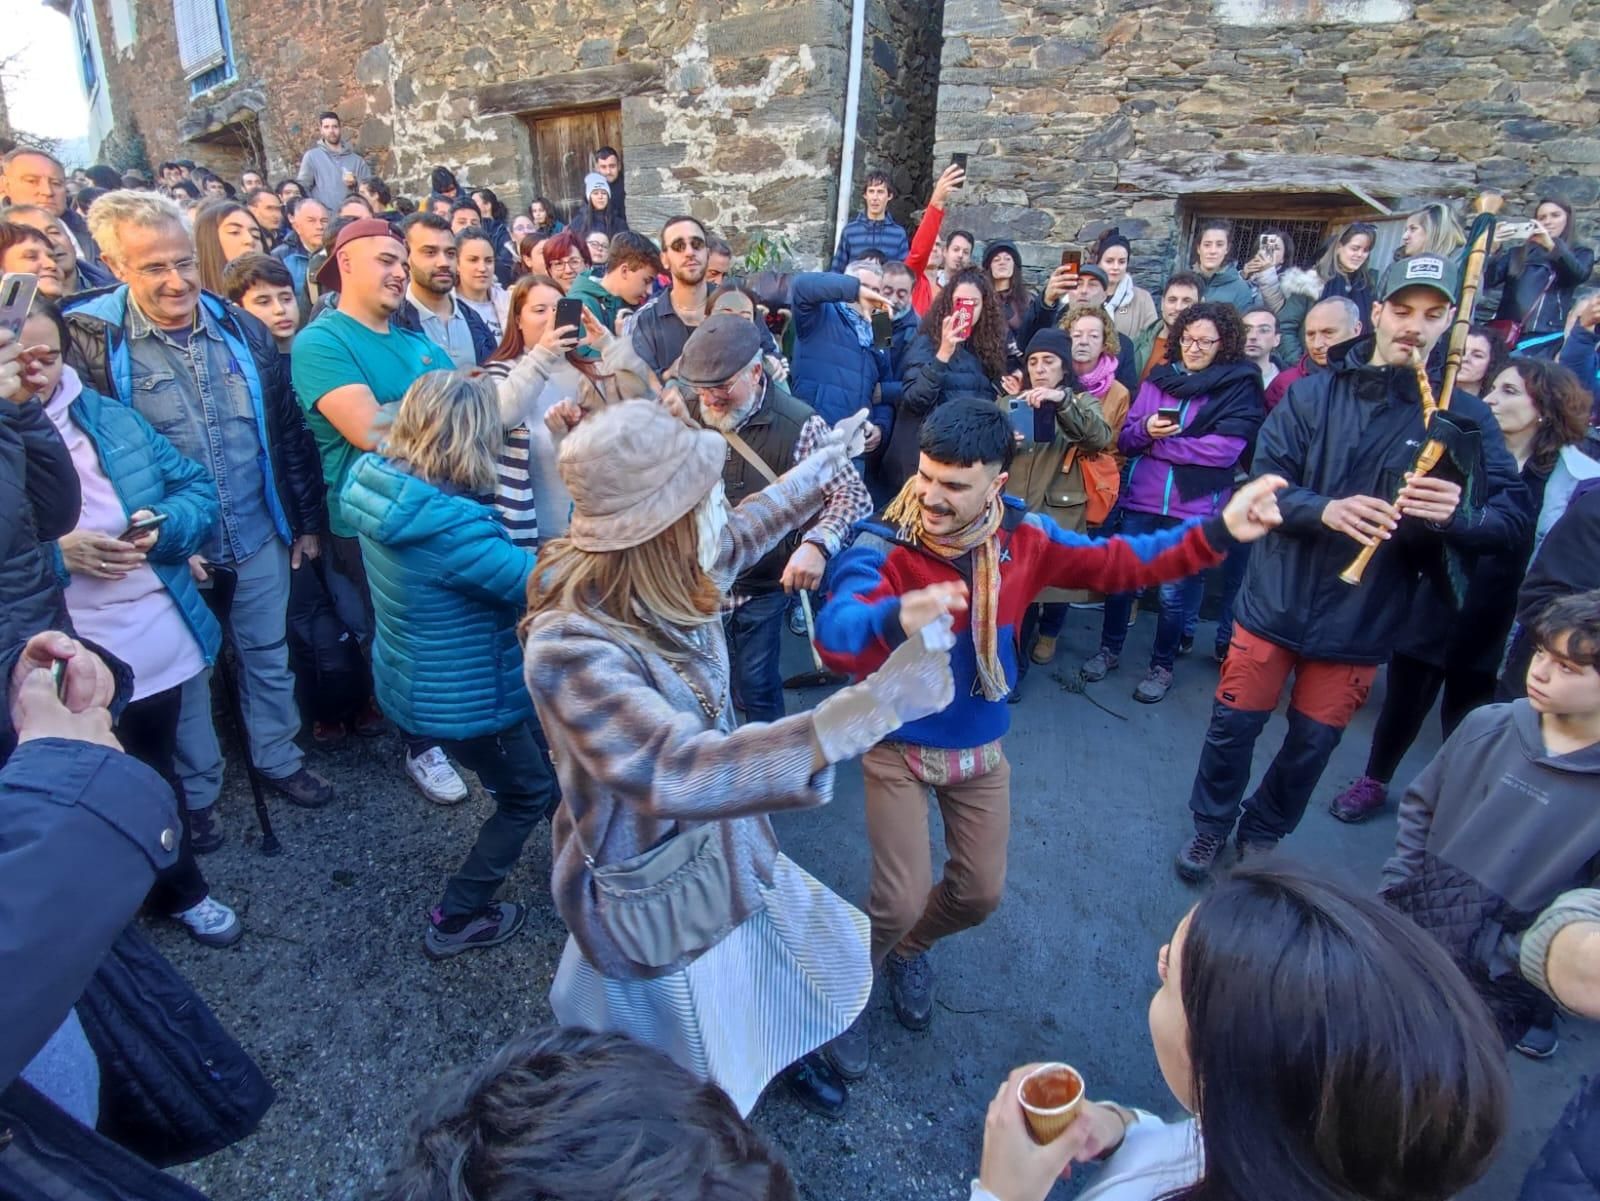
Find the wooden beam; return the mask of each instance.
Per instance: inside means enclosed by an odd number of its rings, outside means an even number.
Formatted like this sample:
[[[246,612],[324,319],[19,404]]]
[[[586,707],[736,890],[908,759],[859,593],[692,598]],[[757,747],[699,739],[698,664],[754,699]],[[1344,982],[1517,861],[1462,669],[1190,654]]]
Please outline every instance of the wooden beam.
[[[483,116],[550,112],[613,103],[622,98],[662,90],[663,70],[660,66],[640,63],[623,63],[615,65],[535,77],[480,87],[476,92],[477,110]]]
[[[1476,168],[1470,164],[1453,164],[1333,155],[1295,155],[1240,151],[1197,156],[1175,168],[1170,161],[1132,159],[1119,163],[1117,181],[1119,189],[1181,196],[1192,193],[1241,192],[1347,191],[1351,183],[1378,197],[1462,194],[1476,190]]]

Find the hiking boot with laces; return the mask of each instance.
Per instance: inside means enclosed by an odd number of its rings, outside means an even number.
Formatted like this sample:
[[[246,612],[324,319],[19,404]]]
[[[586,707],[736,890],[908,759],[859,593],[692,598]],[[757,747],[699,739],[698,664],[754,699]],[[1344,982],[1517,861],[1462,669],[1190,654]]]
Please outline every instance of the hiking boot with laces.
[[[1052,661],[1056,652],[1057,640],[1056,636],[1039,635],[1034,642],[1030,656],[1033,663],[1040,665],[1047,665]]]
[[[446,918],[439,906],[431,911],[424,937],[424,952],[431,959],[440,960],[466,951],[494,946],[513,937],[522,927],[526,914],[522,906],[497,900],[475,914]]]
[[[1192,883],[1200,882],[1208,877],[1217,858],[1225,844],[1225,837],[1197,832],[1175,857],[1175,866],[1180,878]]]
[[[1387,787],[1385,783],[1369,776],[1363,775],[1330,801],[1329,810],[1336,819],[1352,824],[1361,822],[1382,810],[1387,803]]]
[[[926,952],[907,959],[892,951],[887,955],[886,964],[892,1003],[897,1018],[905,1028],[917,1031],[926,1029],[930,1025],[933,1000],[933,974]]]
[[[1117,669],[1119,658],[1117,654],[1102,647],[1095,655],[1083,663],[1080,668],[1080,676],[1086,682],[1098,682]]]
[[[1146,676],[1136,687],[1133,693],[1134,699],[1142,703],[1150,704],[1159,703],[1166,696],[1172,685],[1174,675],[1170,669],[1158,666],[1151,666]]]

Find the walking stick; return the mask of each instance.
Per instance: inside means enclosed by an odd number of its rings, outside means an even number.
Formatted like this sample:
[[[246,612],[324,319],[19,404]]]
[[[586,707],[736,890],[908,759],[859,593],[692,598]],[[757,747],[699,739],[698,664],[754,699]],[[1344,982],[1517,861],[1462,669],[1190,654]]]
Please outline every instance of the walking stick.
[[[245,764],[247,778],[251,789],[255,811],[262,836],[261,848],[263,855],[272,856],[280,854],[283,848],[273,828],[260,775],[251,757],[247,728],[243,716],[236,680],[223,647],[218,652],[216,664],[230,716],[235,726]],[[202,595],[220,624],[227,625],[237,582],[237,573],[230,568],[208,563],[208,582],[202,586]]]
[[[1471,228],[1455,320],[1451,328],[1439,396],[1436,400],[1427,376],[1425,356],[1413,348],[1412,364],[1418,379],[1425,429],[1429,429],[1436,412],[1448,409],[1455,381],[1463,358],[1474,305],[1478,293],[1495,224],[1494,214],[1480,211]],[[1360,584],[1365,570],[1381,543],[1376,541],[1365,547],[1339,575],[1340,580],[1353,586]],[[1440,462],[1445,452],[1444,443],[1430,437],[1418,455],[1413,470],[1415,474],[1427,474]],[[1482,197],[1477,203],[1481,210]]]
[[[784,681],[784,689],[796,689],[833,686],[847,682],[847,677],[838,673],[829,672],[825,667],[816,648],[813,616],[808,594],[803,588],[798,593],[806,627],[807,645],[812,658],[815,670],[790,677]]]

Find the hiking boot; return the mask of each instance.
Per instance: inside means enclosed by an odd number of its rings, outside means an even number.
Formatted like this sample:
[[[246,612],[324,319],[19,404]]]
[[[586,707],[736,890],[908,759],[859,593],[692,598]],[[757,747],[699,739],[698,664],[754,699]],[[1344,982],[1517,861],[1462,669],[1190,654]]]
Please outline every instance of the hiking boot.
[[[1387,798],[1387,784],[1370,776],[1362,775],[1330,802],[1329,811],[1337,819],[1347,823],[1360,823],[1385,808]]]
[[[439,907],[431,911],[424,937],[424,952],[430,959],[439,960],[470,950],[487,948],[503,942],[518,934],[526,915],[522,907],[509,902],[495,901],[476,914],[446,918]]]
[[[1057,645],[1057,640],[1056,636],[1039,635],[1034,642],[1030,654],[1032,662],[1039,665],[1047,665],[1053,660]]]
[[[356,715],[351,724],[356,736],[364,738],[373,738],[381,736],[387,729],[386,719],[373,698],[368,698],[362,710]]]
[[[225,836],[215,802],[203,808],[190,810],[188,814],[192,850],[197,854],[208,854],[218,849],[225,843]]]
[[[930,1025],[933,1000],[933,973],[925,952],[908,959],[891,950],[886,960],[891,998],[896,1016],[902,1025],[917,1032],[925,1029]]]
[[[847,1081],[859,1080],[866,1075],[870,1067],[870,1041],[868,1025],[868,1009],[864,1008],[849,1027],[825,1046],[821,1052],[837,1073]]]
[[[1098,682],[1117,669],[1120,656],[1102,647],[1093,657],[1083,663],[1080,668],[1080,676],[1086,682]]]
[[[1142,703],[1151,704],[1159,703],[1166,696],[1172,685],[1174,675],[1170,669],[1151,665],[1146,676],[1136,687],[1133,693],[1134,699]]]
[[[848,1103],[849,1095],[847,1083],[834,1069],[822,1053],[811,1052],[782,1072],[782,1080],[793,1096],[803,1107],[820,1116],[835,1119],[843,1115]]]
[[[1203,881],[1209,874],[1226,841],[1225,837],[1197,832],[1186,845],[1180,850],[1175,859],[1175,866],[1180,878],[1192,883]]]
[[[1249,839],[1241,838],[1236,841],[1236,852],[1238,862],[1243,863],[1269,854],[1276,850],[1278,843],[1278,839]]]
[[[1550,1018],[1547,1025],[1536,1025],[1531,1027],[1515,1043],[1515,1050],[1531,1059],[1542,1060],[1552,1057],[1559,1047],[1559,1039],[1556,1031],[1555,1020]]]
[[[325,807],[333,802],[336,794],[330,782],[303,766],[289,776],[278,778],[269,778],[265,781],[292,804],[304,808],[315,809]]]
[[[312,729],[312,739],[315,746],[325,749],[335,747],[343,742],[347,733],[345,723],[338,721],[326,722],[314,719]]]
[[[1214,645],[1214,659],[1219,665],[1224,663],[1227,657],[1231,643],[1231,640],[1218,639]]]
[[[469,790],[440,747],[432,746],[413,758],[408,752],[405,758],[406,772],[426,798],[439,805],[455,805],[467,799]]]
[[[173,916],[175,920],[181,922],[194,940],[204,945],[216,948],[232,946],[239,941],[243,934],[242,924],[231,908],[208,895],[192,907]]]
[[[1182,636],[1176,652],[1178,657],[1184,657],[1189,655],[1193,651],[1196,639],[1194,634],[1190,633]]]

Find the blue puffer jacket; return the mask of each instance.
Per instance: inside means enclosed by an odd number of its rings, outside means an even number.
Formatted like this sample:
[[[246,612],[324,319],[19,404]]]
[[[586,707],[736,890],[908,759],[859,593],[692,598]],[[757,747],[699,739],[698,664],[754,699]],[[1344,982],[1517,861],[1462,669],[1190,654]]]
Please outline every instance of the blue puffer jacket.
[[[202,549],[220,515],[217,488],[204,467],[182,455],[135,410],[82,385],[69,367],[63,373],[61,388],[81,389],[68,405],[68,417],[94,445],[101,467],[128,514],[144,509],[168,515],[147,560],[175,603],[209,664],[213,663],[222,643],[220,625],[202,598],[186,561]]]
[[[874,407],[874,389],[890,377],[888,352],[862,346],[854,326],[838,306],[855,304],[861,287],[858,279],[840,274],[807,273],[794,276],[791,283],[790,302],[796,337],[789,391],[806,402],[831,425],[861,409]],[[893,406],[880,401],[872,421],[886,431],[893,420]]]
[[[512,544],[493,507],[422,480],[394,461],[369,453],[357,460],[342,491],[343,511],[359,536],[377,619],[371,662],[376,696],[383,711],[407,732],[446,739],[464,739],[497,733],[533,716],[533,706],[523,678],[523,661],[514,626],[525,607],[526,584],[535,556]]]

